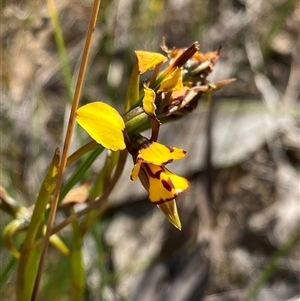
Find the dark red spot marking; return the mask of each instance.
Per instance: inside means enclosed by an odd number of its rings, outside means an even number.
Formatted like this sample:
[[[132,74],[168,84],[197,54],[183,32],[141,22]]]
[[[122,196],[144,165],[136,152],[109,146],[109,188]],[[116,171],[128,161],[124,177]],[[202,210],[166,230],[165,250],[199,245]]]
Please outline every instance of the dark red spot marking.
[[[173,188],[174,190],[174,186],[171,180],[168,178],[168,180],[162,180],[161,182],[165,189],[171,192],[172,190]]]
[[[161,164],[165,165],[171,163],[175,160],[171,159],[167,161]]]
[[[155,202],[151,202],[150,200],[150,202],[157,205],[165,203],[169,201],[171,201],[176,197],[173,198],[161,199]]]
[[[160,179],[160,174],[164,171],[160,170],[158,171],[154,174],[153,175],[154,178]]]
[[[152,172],[148,165],[149,164],[142,164],[142,167],[146,170],[146,174],[147,174],[153,178],[155,178],[160,179],[160,175],[163,171],[162,169],[158,171],[155,173]]]

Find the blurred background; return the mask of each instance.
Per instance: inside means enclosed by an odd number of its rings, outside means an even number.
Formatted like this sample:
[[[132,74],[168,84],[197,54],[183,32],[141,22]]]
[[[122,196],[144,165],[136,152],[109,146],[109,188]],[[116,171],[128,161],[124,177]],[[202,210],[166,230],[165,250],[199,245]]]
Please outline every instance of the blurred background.
[[[199,301],[243,300],[276,252],[285,248],[276,268],[270,271],[268,281],[263,282],[255,300],[299,300],[300,261],[299,242],[289,243],[300,230],[300,193],[299,168],[300,152],[299,129],[300,44],[299,40],[300,6],[297,0],[254,1],[250,0],[215,1],[149,0],[102,0],[81,104],[96,100],[102,100],[112,104],[122,112],[129,78],[134,61],[134,50],[161,51],[160,46],[164,36],[168,47],[187,47],[196,40],[200,43],[200,51],[207,52],[222,48],[220,58],[208,79],[212,82],[234,77],[236,81],[215,94],[210,105],[203,98],[194,112],[179,120],[162,126],[159,141],[188,150],[186,158],[169,166],[171,170],[189,178],[192,187],[176,200],[183,225],[181,232],[171,226],[158,209],[147,201],[147,196],[140,183],[132,183],[129,178],[132,162],[128,160],[124,174],[109,200],[109,207],[102,218],[95,223],[84,241],[84,259],[87,278],[86,300]],[[62,145],[70,106],[70,91],[67,86],[76,80],[93,0],[71,1],[67,0],[55,1],[66,49],[71,78],[60,58],[46,2],[33,0],[1,2],[1,59],[0,183],[17,202],[27,207],[33,204],[43,177],[56,147]],[[69,300],[68,261],[55,248],[50,248],[43,277],[40,300]],[[0,246],[1,300],[13,300],[16,266],[7,250]],[[89,139],[80,128],[71,146],[73,152]],[[0,225],[2,230],[12,218],[2,211]],[[90,175],[99,171],[102,165],[101,157],[91,168]],[[67,243],[69,230],[65,229],[62,234]],[[21,242],[24,237],[21,233],[17,239]]]

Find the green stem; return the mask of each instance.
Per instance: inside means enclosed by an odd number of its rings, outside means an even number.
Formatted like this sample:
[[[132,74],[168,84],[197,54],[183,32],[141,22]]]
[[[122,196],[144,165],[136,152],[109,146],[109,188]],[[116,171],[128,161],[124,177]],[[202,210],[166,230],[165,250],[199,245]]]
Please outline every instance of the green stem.
[[[75,114],[78,107],[88,62],[92,39],[94,31],[95,31],[96,23],[100,6],[101,0],[94,0],[94,2],[91,14],[86,37],[82,58],[76,83],[73,101],[69,118],[69,122],[67,127],[66,136],[64,140],[63,150],[60,163],[59,168],[55,190],[53,194],[52,204],[51,204],[45,237],[44,243],[40,259],[38,265],[38,269],[34,285],[31,301],[36,301],[43,269],[43,268],[48,248],[52,227],[54,223],[55,217],[57,211],[63,178],[64,172],[66,167],[68,155],[75,124]]]
[[[85,274],[83,262],[82,246],[83,242],[83,237],[80,230],[79,220],[77,219],[72,222],[73,233],[71,251],[70,255],[71,267],[71,301],[79,301],[83,300],[85,288]],[[73,207],[71,213],[75,214],[75,212]]]
[[[80,148],[76,151],[70,156],[68,157],[66,166],[68,166],[70,165],[78,159],[80,158],[87,153],[99,147],[99,144],[93,140],[92,140]]]
[[[24,242],[22,246],[17,272],[16,295],[16,300],[21,301],[29,301],[34,293],[34,285],[37,275],[39,259],[41,255],[41,246],[33,246],[36,240],[43,238],[44,214],[49,203],[56,184],[58,170],[59,168],[59,160],[60,158],[58,149],[56,149],[54,156],[42,184],[31,216],[30,221]]]
[[[90,195],[94,199],[102,193],[107,196],[103,199],[101,205],[101,210],[97,209],[95,212],[91,211],[87,215],[84,221],[81,226],[83,235],[91,226],[95,221],[97,219],[102,215],[107,206],[108,202],[108,197],[111,192],[115,186],[121,175],[124,169],[127,157],[127,150],[120,151],[122,152],[112,154],[111,159],[106,161],[106,167],[100,175],[99,174],[98,185],[96,180],[94,185],[94,189],[91,190]],[[102,181],[102,186],[101,190],[95,189],[95,186],[101,186]],[[111,174],[115,166],[116,166],[113,176]],[[106,187],[105,191],[103,192],[104,187]]]
[[[99,155],[103,152],[104,149],[100,144],[99,147],[93,151],[92,152],[78,167],[63,187],[61,191],[60,196],[59,203],[63,200],[66,195],[77,182],[82,179],[86,171],[92,164]]]
[[[122,173],[126,162],[127,152],[126,150],[122,150],[120,155],[120,159],[115,171],[115,172],[110,182],[108,187],[104,190],[103,194],[96,200],[88,205],[88,207],[78,212],[71,215],[67,218],[61,223],[56,226],[52,229],[51,234],[52,235],[58,232],[65,227],[71,223],[75,220],[85,215],[93,210],[97,208],[99,212],[98,213],[98,217],[101,211],[102,212],[106,207],[108,202],[104,202],[108,197],[112,190],[116,184]],[[33,248],[40,244],[44,239],[45,238],[41,238],[32,245],[32,249]],[[99,154],[96,154],[96,158],[97,156]]]

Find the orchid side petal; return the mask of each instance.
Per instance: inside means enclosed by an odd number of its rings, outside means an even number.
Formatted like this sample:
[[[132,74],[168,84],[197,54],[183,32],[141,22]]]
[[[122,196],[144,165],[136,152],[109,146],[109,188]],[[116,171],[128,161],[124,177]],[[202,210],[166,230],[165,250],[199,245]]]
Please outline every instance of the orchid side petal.
[[[119,150],[125,149],[125,144],[123,134],[123,130],[125,129],[125,125],[123,120],[119,113],[114,108],[103,102],[93,102],[79,108],[76,113],[76,120],[81,127],[85,129],[90,136],[98,143],[102,145],[106,148],[114,151]]]
[[[139,154],[137,158],[137,161],[155,164],[155,165],[159,165],[166,164],[184,157],[186,153],[186,151],[182,149],[174,147],[170,147],[156,142],[151,142],[151,143],[146,146],[147,147],[143,147],[139,150]]]

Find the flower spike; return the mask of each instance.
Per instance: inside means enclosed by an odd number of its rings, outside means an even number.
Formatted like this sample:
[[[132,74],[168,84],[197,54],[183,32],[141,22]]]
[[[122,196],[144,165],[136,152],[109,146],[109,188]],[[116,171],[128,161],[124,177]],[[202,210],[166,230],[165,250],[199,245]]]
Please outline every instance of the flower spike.
[[[175,200],[178,196],[189,188],[190,184],[187,179],[171,172],[165,166],[175,160],[182,159],[186,153],[183,149],[172,147],[157,143],[161,123],[179,118],[193,111],[202,97],[209,97],[216,91],[231,83],[235,79],[228,79],[213,83],[207,80],[208,75],[212,72],[215,65],[220,56],[220,50],[203,53],[199,51],[199,45],[196,41],[187,48],[174,48],[169,50],[164,39],[161,48],[165,51],[166,55],[154,52],[142,51],[135,51],[136,59],[129,82],[125,103],[125,113],[123,117],[113,108],[103,102],[96,102],[88,104],[78,109],[76,113],[76,120],[96,142],[101,144],[106,148],[116,151],[126,148],[133,158],[134,164],[130,177],[134,182],[138,177],[147,191],[150,202],[158,206],[163,213],[176,228],[181,229],[181,225]],[[140,87],[140,75],[150,70],[153,70],[149,81],[145,81],[141,90]],[[152,131],[150,139],[143,138],[140,133],[151,126]],[[168,66],[160,72],[161,66],[168,60]]]

